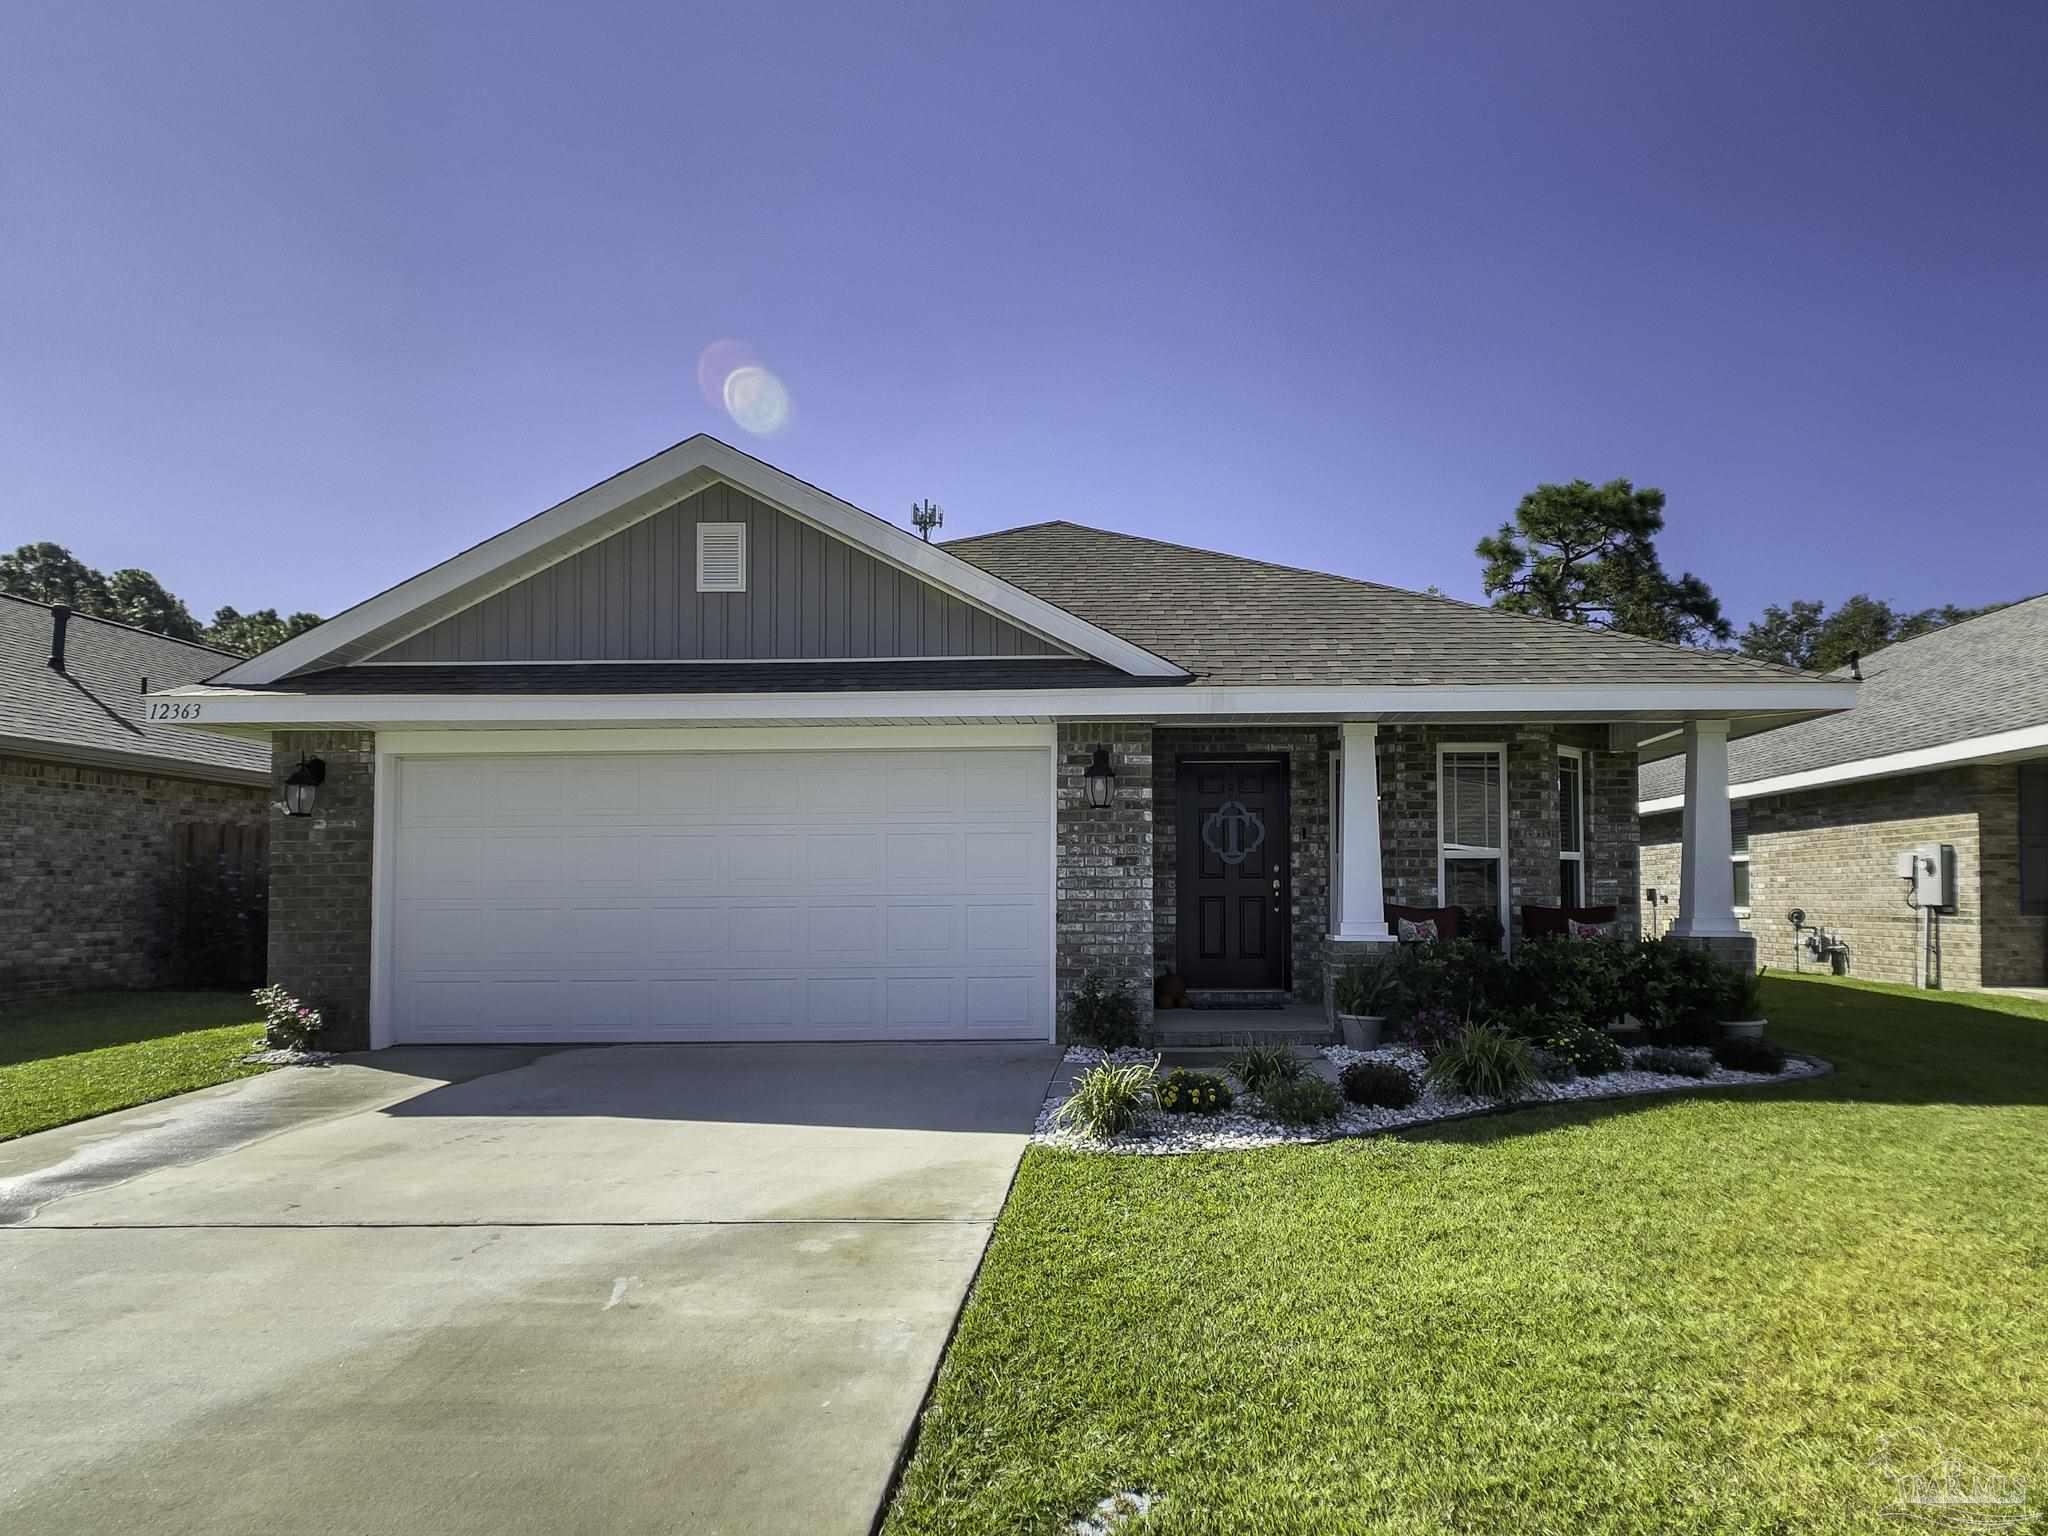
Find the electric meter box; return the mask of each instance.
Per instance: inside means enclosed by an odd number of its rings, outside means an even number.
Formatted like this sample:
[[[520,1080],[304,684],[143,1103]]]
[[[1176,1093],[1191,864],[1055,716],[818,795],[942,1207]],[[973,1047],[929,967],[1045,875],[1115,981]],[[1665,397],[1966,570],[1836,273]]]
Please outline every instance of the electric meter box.
[[[1956,903],[1955,855],[1953,845],[1928,843],[1898,853],[1895,857],[1894,872],[1897,877],[1910,882],[1910,904],[1923,909],[1952,910]]]

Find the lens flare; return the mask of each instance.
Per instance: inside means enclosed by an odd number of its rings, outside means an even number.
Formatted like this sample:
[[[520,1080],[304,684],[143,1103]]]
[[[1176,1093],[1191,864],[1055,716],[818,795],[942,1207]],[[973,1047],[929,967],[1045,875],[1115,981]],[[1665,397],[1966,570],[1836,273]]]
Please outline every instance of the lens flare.
[[[771,436],[788,426],[793,410],[787,386],[761,362],[748,342],[729,338],[712,342],[701,352],[697,366],[697,382],[707,403],[726,412],[737,425],[754,435]]]
[[[764,436],[780,432],[789,422],[792,405],[787,389],[775,375],[764,367],[754,364],[736,369],[725,377],[722,391],[724,406],[736,423],[749,432]]]

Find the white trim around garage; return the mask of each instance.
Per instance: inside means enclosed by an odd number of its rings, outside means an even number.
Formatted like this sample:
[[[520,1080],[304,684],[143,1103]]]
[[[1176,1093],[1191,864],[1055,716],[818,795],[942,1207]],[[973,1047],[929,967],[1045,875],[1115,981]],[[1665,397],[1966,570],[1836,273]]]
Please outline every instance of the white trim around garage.
[[[372,838],[369,1035],[372,1050],[394,1043],[393,1012],[397,819],[407,761],[451,756],[500,758],[511,755],[587,755],[834,751],[1036,750],[1044,752],[1049,837],[1045,969],[1049,1041],[1058,1038],[1058,833],[1059,790],[1056,728],[1049,724],[950,727],[880,726],[691,730],[382,731],[377,734]]]
[[[1898,753],[1855,760],[1831,766],[1732,784],[1729,789],[1730,800],[1742,800],[1839,784],[1904,775],[1971,762],[1995,762],[2048,753],[2048,723]],[[1683,794],[1639,802],[1640,815],[1654,815],[1683,809]]]

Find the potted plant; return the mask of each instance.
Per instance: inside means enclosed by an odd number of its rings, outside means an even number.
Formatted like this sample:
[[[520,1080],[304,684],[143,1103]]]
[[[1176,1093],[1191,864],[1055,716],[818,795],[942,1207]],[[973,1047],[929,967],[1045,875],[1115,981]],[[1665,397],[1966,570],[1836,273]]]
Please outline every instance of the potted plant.
[[[1762,1014],[1761,992],[1762,969],[1751,973],[1746,967],[1733,973],[1721,1006],[1721,1031],[1724,1039],[1756,1039],[1762,1037],[1767,1023]]]
[[[1389,1005],[1394,994],[1394,978],[1389,966],[1354,960],[1332,979],[1332,996],[1343,1045],[1353,1049],[1368,1050],[1379,1045]]]

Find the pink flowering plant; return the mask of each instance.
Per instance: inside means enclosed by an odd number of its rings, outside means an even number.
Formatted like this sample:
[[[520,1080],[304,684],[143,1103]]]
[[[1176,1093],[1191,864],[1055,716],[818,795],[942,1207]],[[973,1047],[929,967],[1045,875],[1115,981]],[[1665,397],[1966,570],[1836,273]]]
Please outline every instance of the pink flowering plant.
[[[311,1049],[312,1038],[324,1027],[319,1011],[305,1006],[294,996],[280,986],[270,985],[255,991],[252,996],[263,1012],[265,1027],[264,1045],[266,1049],[301,1051]]]

